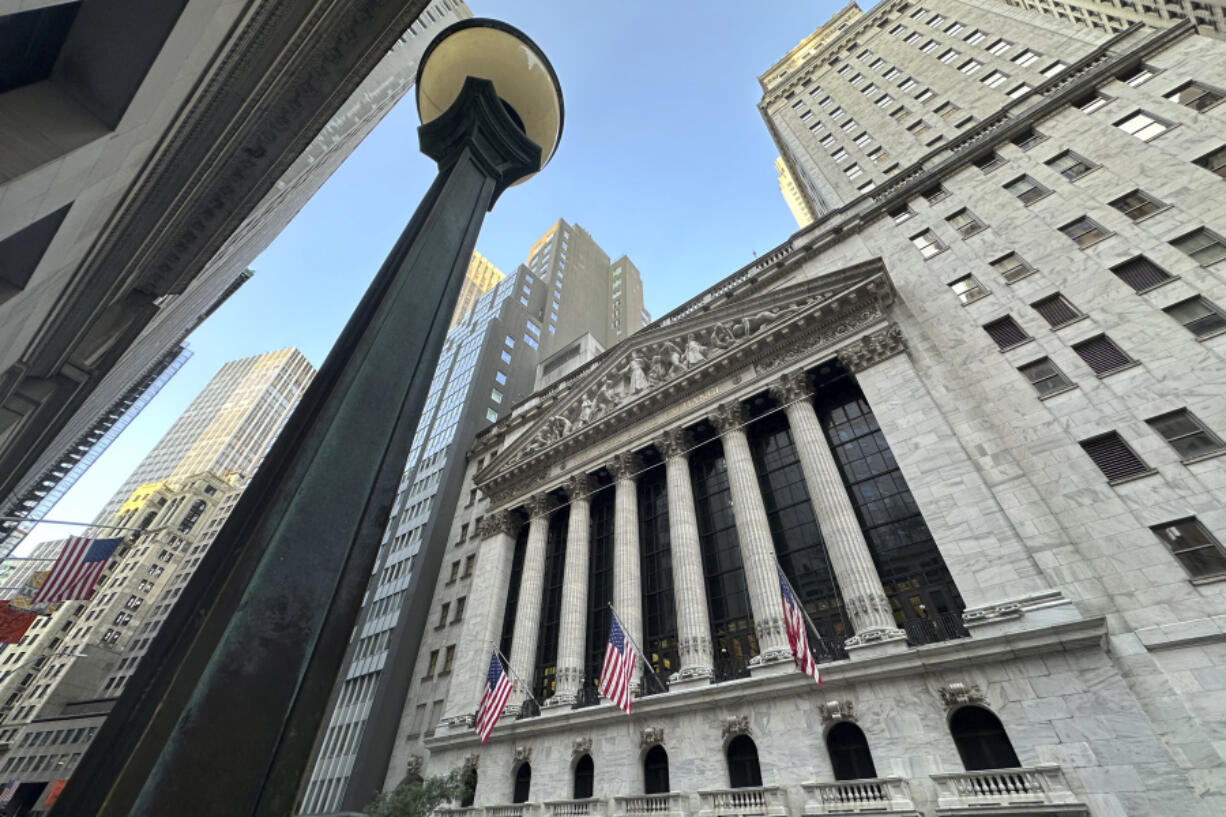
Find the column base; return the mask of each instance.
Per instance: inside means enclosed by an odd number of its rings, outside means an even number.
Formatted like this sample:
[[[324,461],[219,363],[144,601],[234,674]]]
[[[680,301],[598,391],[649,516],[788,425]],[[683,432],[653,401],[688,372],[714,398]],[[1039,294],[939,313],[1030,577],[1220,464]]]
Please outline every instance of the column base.
[[[541,702],[541,707],[542,711],[546,710],[573,706],[577,699],[576,695],[564,693],[555,693],[554,695]]]
[[[755,678],[776,676],[786,674],[795,670],[795,662],[790,650],[771,650],[754,657],[750,662],[750,677]]]
[[[897,628],[887,629],[883,628],[861,632],[846,641],[845,646],[850,660],[862,660],[900,653],[908,649],[906,634],[903,630]]]
[[[709,667],[698,667],[685,669],[669,677],[669,691],[672,692],[690,689],[706,687],[712,682],[713,670]]]

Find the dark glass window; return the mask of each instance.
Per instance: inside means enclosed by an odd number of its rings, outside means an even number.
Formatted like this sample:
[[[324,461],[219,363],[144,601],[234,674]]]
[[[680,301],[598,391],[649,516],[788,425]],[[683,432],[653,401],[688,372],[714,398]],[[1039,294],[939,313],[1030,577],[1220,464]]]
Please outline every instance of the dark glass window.
[[[950,730],[966,771],[974,771],[1021,767],[1007,734],[998,718],[988,710],[975,706],[964,706],[954,713],[950,721]]]
[[[612,602],[613,558],[614,491],[611,486],[597,492],[591,497],[590,519],[587,632],[586,641],[587,650],[584,683],[594,694],[605,652],[611,619],[609,606]]]
[[[730,788],[737,788],[760,787],[762,783],[758,754],[756,746],[751,738],[746,735],[738,735],[729,742],[726,750],[729,773],[729,782]]]
[[[748,660],[758,652],[733,511],[725,462],[719,442],[712,440],[691,453],[689,460],[705,577],[716,670],[722,678],[734,677],[748,673]]]
[[[845,657],[841,646],[843,641],[852,635],[843,610],[840,596],[821,532],[815,517],[792,435],[784,413],[776,410],[756,420],[749,426],[748,435],[777,558],[805,609],[820,632],[822,643],[814,642],[810,633],[811,646],[818,661]]]
[[[520,765],[516,771],[515,777],[512,803],[527,803],[530,795],[531,779],[531,771],[530,764],[525,762]]]
[[[1103,227],[1087,217],[1082,217],[1063,226],[1059,229],[1080,247],[1086,247],[1109,235]]]
[[[1167,99],[1200,112],[1206,110],[1226,98],[1226,93],[1194,81],[1190,81],[1165,95]]]
[[[646,754],[644,758],[644,794],[662,794],[670,791],[669,772],[669,764],[666,750],[662,746],[654,745]]]
[[[1204,337],[1226,328],[1226,315],[1214,304],[1201,296],[1196,296],[1163,309],[1163,311],[1179,322],[1197,337]]]
[[[1166,206],[1160,201],[1139,189],[1136,189],[1110,202],[1110,205],[1135,221],[1159,211]]]
[[[1029,204],[1047,195],[1050,191],[1031,177],[1027,175],[1023,175],[1005,184],[1004,188],[1024,203]]]
[[[637,481],[641,583],[645,657],[659,677],[665,678],[680,667],[676,641],[677,635],[671,557],[666,468],[657,466],[642,473]],[[601,644],[606,640],[602,635]]]
[[[1155,526],[1151,529],[1159,539],[1164,542],[1192,578],[1200,578],[1220,575],[1226,572],[1226,554],[1221,545],[1194,516]]]
[[[1226,146],[1221,146],[1200,157],[1193,161],[1193,164],[1197,165],[1221,177],[1226,177]]]
[[[1169,273],[1144,256],[1137,256],[1111,268],[1112,272],[1122,281],[1130,286],[1137,292],[1141,292],[1158,285],[1173,278]]]
[[[848,722],[840,722],[832,727],[826,735],[826,742],[836,780],[852,780],[876,778],[877,772],[863,731],[855,724]]]
[[[563,507],[551,513],[547,534],[540,621],[538,635],[537,653],[533,683],[534,696],[541,701],[553,695],[556,689],[556,665],[564,572],[566,534],[570,508]]]
[[[463,808],[471,807],[474,803],[475,793],[478,781],[478,769],[474,766],[470,765],[465,768],[462,776],[463,788],[460,800],[460,806]]]
[[[1191,458],[1217,452],[1223,449],[1223,442],[1202,424],[1188,409],[1181,409],[1167,414],[1149,419],[1147,423],[1157,431],[1183,458]]]
[[[179,525],[179,533],[185,533],[190,532],[199,519],[206,506],[204,500],[196,500],[190,507]]]
[[[1019,371],[1023,373],[1041,396],[1064,390],[1073,384],[1067,377],[1049,358],[1043,358],[1032,363],[1019,367]]]
[[[529,525],[526,521],[520,528],[517,535],[513,553],[507,597],[504,611],[502,632],[500,638],[500,650],[504,656],[509,656],[511,653],[518,599],[529,530]]]
[[[840,377],[819,389],[819,416],[839,467],[897,622],[905,628],[913,643],[926,643],[965,635],[960,616],[965,606],[950,573],[866,400],[852,378]]]
[[[574,769],[574,781],[573,798],[577,800],[591,798],[593,794],[594,772],[594,765],[590,755],[585,754],[577,762]]]

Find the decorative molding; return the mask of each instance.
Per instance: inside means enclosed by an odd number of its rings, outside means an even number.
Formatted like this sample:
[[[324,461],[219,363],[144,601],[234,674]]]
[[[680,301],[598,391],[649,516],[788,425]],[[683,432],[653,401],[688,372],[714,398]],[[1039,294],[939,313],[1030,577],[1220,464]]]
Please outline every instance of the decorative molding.
[[[755,370],[760,374],[765,374],[831,345],[868,325],[881,319],[885,309],[879,304],[873,303],[846,316],[842,321],[799,337],[791,343],[770,354],[764,356],[755,362]]]
[[[586,754],[590,754],[592,750],[593,742],[590,737],[583,737],[572,740],[572,759],[576,759]]]
[[[738,735],[751,735],[751,729],[749,719],[746,715],[728,717],[724,722],[722,728],[722,737],[725,742]]]
[[[475,770],[479,768],[480,760],[480,755],[476,753],[471,753],[465,757],[462,764],[462,768],[466,771],[470,769]]]
[[[531,762],[532,748],[531,746],[518,746],[514,748],[513,765],[518,765]]]
[[[659,726],[648,727],[640,731],[640,748],[646,749],[656,745],[662,745],[664,742],[664,727]]]
[[[643,467],[642,459],[636,454],[629,452],[623,452],[613,456],[604,466],[615,480],[631,479],[641,471]]]
[[[475,728],[475,715],[471,714],[465,714],[442,719],[439,723],[444,727],[456,729],[471,729]]]
[[[823,722],[830,723],[844,721],[855,722],[854,709],[854,705],[852,701],[844,699],[845,700],[830,700],[823,703],[819,708]]]
[[[772,397],[781,404],[786,404],[801,401],[811,396],[814,390],[805,371],[794,371],[782,375],[770,385],[769,390]]]
[[[530,518],[534,518],[543,517],[553,510],[555,503],[554,499],[547,493],[541,492],[533,495],[528,498],[525,503]]]
[[[421,779],[424,766],[424,758],[419,754],[411,754],[406,763],[405,777],[410,778]]]
[[[569,499],[573,502],[578,499],[585,499],[591,494],[594,489],[594,481],[592,477],[585,473],[572,475],[566,482],[565,489]]]
[[[901,328],[892,323],[886,327],[863,337],[839,350],[838,357],[845,367],[853,373],[857,373],[898,354],[906,351],[906,343]]]
[[[977,685],[960,682],[951,682],[938,689],[938,693],[946,707],[950,709],[969,704],[979,704],[986,705],[988,700]]]
[[[692,444],[692,436],[685,428],[672,428],[663,432],[654,440],[654,444],[664,459],[668,459],[680,456],[684,456]]]
[[[749,421],[749,411],[747,406],[738,399],[720,404],[709,418],[721,436],[736,430],[740,430]]]
[[[484,540],[501,535],[516,536],[522,523],[520,516],[506,509],[488,514],[481,519],[477,528],[477,539]]]

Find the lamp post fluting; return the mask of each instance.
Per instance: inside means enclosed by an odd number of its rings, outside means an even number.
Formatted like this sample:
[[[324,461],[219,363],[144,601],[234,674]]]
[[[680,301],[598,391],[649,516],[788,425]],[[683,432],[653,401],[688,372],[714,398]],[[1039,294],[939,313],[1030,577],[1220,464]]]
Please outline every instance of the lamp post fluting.
[[[343,330],[319,372],[183,593],[52,812],[52,816],[145,817],[283,817],[290,815],[363,598],[414,433],[484,215],[507,187],[540,170],[555,148],[562,124],[562,99],[549,61],[525,35],[502,23],[471,18],[442,31],[423,56],[417,80],[420,149],[438,163],[438,175]],[[415,570],[438,570],[439,554],[421,553]]]

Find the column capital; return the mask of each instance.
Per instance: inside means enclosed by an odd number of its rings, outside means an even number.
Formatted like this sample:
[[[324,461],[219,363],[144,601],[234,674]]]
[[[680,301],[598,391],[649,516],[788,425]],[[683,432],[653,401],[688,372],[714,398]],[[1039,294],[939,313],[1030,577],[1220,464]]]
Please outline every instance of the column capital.
[[[732,400],[718,405],[713,415],[709,418],[721,436],[736,429],[740,429],[749,419],[748,407],[739,400]]]
[[[587,499],[589,495],[593,492],[595,485],[595,481],[588,473],[574,474],[566,480],[565,486],[565,490],[571,502],[581,499]]]
[[[807,373],[803,370],[784,374],[773,381],[769,387],[769,392],[774,399],[783,404],[793,403],[812,395],[813,389]]]
[[[477,531],[477,538],[481,540],[492,538],[499,535],[506,535],[514,537],[517,533],[522,522],[518,514],[514,514],[509,510],[502,510],[488,514],[480,520]]]
[[[838,351],[837,356],[846,368],[853,373],[859,372],[906,350],[906,340],[899,326],[892,323],[882,329],[862,337]]]
[[[555,503],[552,497],[548,493],[542,492],[531,496],[526,500],[525,504],[530,518],[543,516],[553,509]]]
[[[642,470],[643,464],[640,456],[632,452],[623,452],[615,455],[605,463],[605,467],[615,480],[626,479],[631,479]]]
[[[666,430],[653,442],[665,459],[684,456],[692,445],[692,438],[687,429],[681,427]]]

